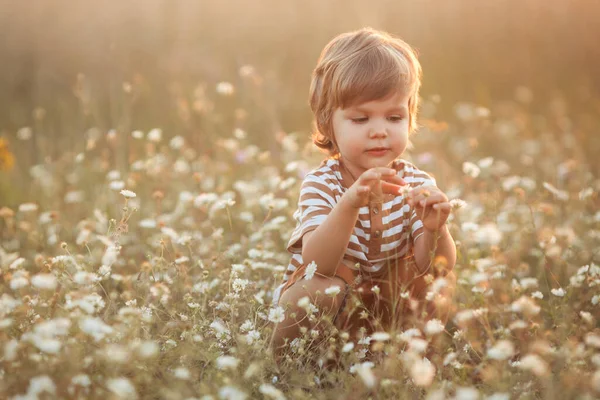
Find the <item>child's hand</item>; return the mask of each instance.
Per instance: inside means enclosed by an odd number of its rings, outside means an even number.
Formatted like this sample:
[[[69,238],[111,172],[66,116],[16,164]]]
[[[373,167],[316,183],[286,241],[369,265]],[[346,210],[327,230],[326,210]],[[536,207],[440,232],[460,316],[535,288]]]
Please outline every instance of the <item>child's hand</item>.
[[[361,174],[345,194],[349,202],[353,207],[358,208],[368,205],[370,196],[380,198],[385,194],[391,194],[398,195],[402,186],[407,184],[402,178],[398,176],[395,169],[384,167],[376,167],[368,170]]]
[[[422,221],[424,228],[430,232],[435,231],[442,227],[445,223],[451,211],[451,206],[446,195],[438,188],[434,186],[429,186],[425,187],[418,187],[408,192],[408,198],[407,203],[412,206],[415,206],[415,210],[418,218]]]

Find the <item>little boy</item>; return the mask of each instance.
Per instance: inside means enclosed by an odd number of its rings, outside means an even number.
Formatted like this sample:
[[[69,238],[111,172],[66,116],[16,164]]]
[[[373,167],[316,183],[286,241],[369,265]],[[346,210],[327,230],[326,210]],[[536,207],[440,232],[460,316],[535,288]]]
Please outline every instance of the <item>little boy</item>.
[[[445,224],[451,209],[447,196],[436,186],[435,179],[400,157],[407,147],[409,134],[415,129],[421,79],[421,67],[412,48],[403,41],[384,32],[367,28],[337,36],[324,49],[313,72],[310,90],[310,103],[317,126],[312,141],[329,155],[318,168],[307,174],[302,184],[296,218],[298,222],[287,247],[293,255],[282,284],[275,290],[273,301],[286,309],[285,320],[275,326],[272,345],[277,356],[283,354],[287,343],[300,336],[302,327],[313,329],[315,319],[309,316],[316,309],[330,316],[337,327],[355,335],[362,329],[388,328],[408,312],[405,299],[422,300],[433,277],[444,276],[448,287],[452,289],[455,279],[452,271],[456,258],[455,244]],[[365,308],[362,314],[349,311],[348,299],[350,294],[359,295]],[[429,316],[435,315],[446,320],[445,310],[429,308]]]

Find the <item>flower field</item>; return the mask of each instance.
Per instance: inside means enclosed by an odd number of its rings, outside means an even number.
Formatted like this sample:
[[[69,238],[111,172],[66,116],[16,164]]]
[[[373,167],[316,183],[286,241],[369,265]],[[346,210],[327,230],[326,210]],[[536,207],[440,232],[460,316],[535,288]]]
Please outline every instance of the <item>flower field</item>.
[[[405,157],[433,175],[455,206],[448,225],[457,245],[457,289],[449,322],[413,320],[407,328],[369,333],[356,342],[342,332],[334,332],[326,321],[289,345],[289,355],[281,367],[274,363],[269,345],[274,322],[281,320],[286,310],[272,306],[273,289],[279,284],[290,259],[285,246],[295,225],[294,214],[302,177],[323,158],[308,142],[308,132],[281,132],[262,144],[241,127],[210,135],[199,147],[188,135],[156,129],[91,133],[81,151],[65,151],[57,158],[30,165],[19,164],[36,129],[24,127],[1,146],[14,169],[3,172],[4,188],[20,187],[18,202],[0,207],[0,397],[12,399],[79,398],[104,399],[284,399],[323,398],[590,399],[600,397],[600,178],[583,156],[585,143],[565,126],[560,101],[540,115],[531,111],[527,89],[522,87],[513,101],[491,109],[459,102],[447,122],[435,113],[440,97],[424,98],[419,129]],[[230,117],[217,107],[237,92],[231,84],[224,82],[206,91],[215,125]],[[313,363],[304,362],[316,340],[327,344]],[[434,302],[443,278],[433,281],[427,299]],[[115,154],[127,143],[126,166],[116,163]],[[191,112],[205,112],[206,107],[192,107]]]

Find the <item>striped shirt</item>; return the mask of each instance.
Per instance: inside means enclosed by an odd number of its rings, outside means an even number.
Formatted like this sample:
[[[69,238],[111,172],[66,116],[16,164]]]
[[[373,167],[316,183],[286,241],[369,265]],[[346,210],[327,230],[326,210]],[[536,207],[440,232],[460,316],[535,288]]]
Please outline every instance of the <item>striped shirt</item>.
[[[403,195],[384,194],[383,202],[371,201],[369,205],[360,208],[358,217],[342,261],[348,268],[374,272],[381,270],[389,261],[406,255],[417,237],[423,233],[423,225],[413,208],[407,204]],[[327,217],[349,186],[342,176],[339,160],[330,158],[324,160],[319,167],[308,173],[302,182],[297,210],[293,213],[297,224],[288,243],[287,249],[292,255],[281,285],[276,288],[273,297],[276,305],[281,289],[294,271],[304,263],[302,257],[302,239],[305,234],[316,229]],[[436,186],[436,180],[406,160],[396,159],[391,165],[412,189],[421,186]]]

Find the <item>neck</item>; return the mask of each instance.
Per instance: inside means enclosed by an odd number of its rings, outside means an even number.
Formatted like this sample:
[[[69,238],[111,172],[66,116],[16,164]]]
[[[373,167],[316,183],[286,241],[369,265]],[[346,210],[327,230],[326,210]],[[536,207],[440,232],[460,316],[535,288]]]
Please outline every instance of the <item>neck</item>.
[[[357,178],[350,170],[347,165],[347,164],[343,159],[341,156],[340,159],[341,164],[346,171],[350,176],[352,178],[352,182],[347,186],[349,187],[356,182]]]

